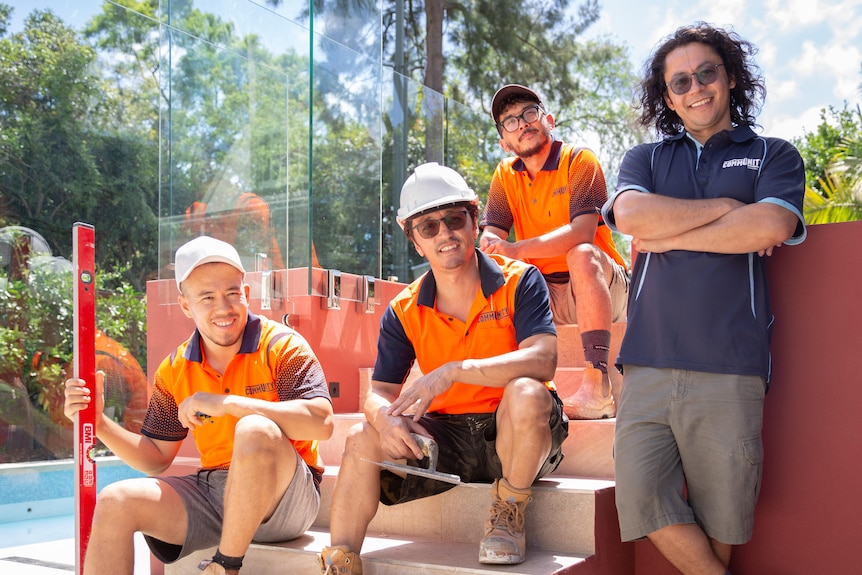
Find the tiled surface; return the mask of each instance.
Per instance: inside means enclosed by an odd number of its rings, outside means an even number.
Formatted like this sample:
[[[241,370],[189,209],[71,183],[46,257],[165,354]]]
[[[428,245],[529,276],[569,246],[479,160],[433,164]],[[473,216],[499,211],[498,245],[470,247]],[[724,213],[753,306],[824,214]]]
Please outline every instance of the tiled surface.
[[[75,559],[76,555],[74,535],[62,538],[30,544],[0,548],[0,573],[7,575],[61,575],[75,572]],[[142,535],[135,535],[135,562],[134,575],[149,575],[150,571],[149,559],[150,555]],[[19,522],[4,525],[6,526],[24,524],[33,522]],[[69,518],[69,529],[72,528],[72,518]],[[0,534],[0,540],[5,545],[5,540]],[[20,530],[29,528],[21,525]]]
[[[55,575],[75,572],[74,481],[74,463],[70,460],[55,462],[34,462],[22,464],[5,464],[0,467],[0,558],[0,575]],[[144,475],[124,465],[115,457],[99,458],[97,469],[97,485],[99,489],[112,482],[131,477],[139,477]],[[149,575],[149,552],[142,536],[136,536],[136,556],[135,575]]]
[[[491,575],[496,572],[508,575],[548,575],[584,562],[586,556],[561,554],[528,549],[526,561],[520,565],[482,565],[478,563],[478,542],[463,543],[448,542],[444,545],[438,540],[373,533],[368,535],[363,543],[362,554],[365,559],[363,566],[365,575],[399,575],[406,573],[428,575]],[[244,569],[254,574],[305,575],[318,572],[316,558],[322,547],[329,544],[329,532],[312,528],[301,537],[290,542],[268,545],[253,545],[244,562]],[[197,562],[212,555],[213,548],[194,553],[188,558],[165,567],[165,575],[195,575]]]

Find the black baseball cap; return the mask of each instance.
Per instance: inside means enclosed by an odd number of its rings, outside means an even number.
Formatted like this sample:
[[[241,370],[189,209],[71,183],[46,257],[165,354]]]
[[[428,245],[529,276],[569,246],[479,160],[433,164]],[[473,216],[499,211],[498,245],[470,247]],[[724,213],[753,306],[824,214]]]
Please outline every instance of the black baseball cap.
[[[525,96],[536,101],[538,104],[543,105],[541,97],[533,90],[525,86],[517,84],[507,84],[499,89],[495,94],[492,100],[491,107],[491,113],[494,124],[497,125],[499,115],[502,111],[502,103],[509,97],[516,94]]]

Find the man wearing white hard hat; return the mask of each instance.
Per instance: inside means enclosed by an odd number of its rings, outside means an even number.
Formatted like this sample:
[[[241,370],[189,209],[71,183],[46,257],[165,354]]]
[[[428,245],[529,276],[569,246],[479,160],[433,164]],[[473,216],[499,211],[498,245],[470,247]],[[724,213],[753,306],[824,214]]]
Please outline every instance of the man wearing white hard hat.
[[[455,486],[432,478],[383,470],[371,462],[405,459],[416,465],[424,454],[412,434],[433,438],[439,449],[436,471],[457,476],[462,482],[493,483],[490,510],[479,552],[479,563],[516,564],[525,559],[524,515],[533,482],[554,470],[562,460],[562,444],[568,433],[568,422],[552,381],[557,361],[556,335],[545,282],[536,267],[498,255],[488,256],[476,249],[478,198],[462,177],[450,168],[431,163],[418,166],[402,187],[397,220],[418,253],[427,259],[431,269],[393,299],[382,317],[371,390],[364,404],[365,422],[354,427],[347,440],[334,493],[330,521],[331,544],[320,556],[321,573],[362,574],[360,552],[367,528],[381,502],[389,506],[438,494]],[[423,375],[408,387],[402,387],[416,361]]]
[[[615,417],[616,408],[608,373],[609,354],[612,322],[625,320],[629,283],[625,262],[616,249],[611,232],[602,219],[600,211],[607,197],[607,188],[601,164],[591,150],[554,139],[554,120],[537,92],[525,86],[510,84],[499,89],[492,100],[491,115],[499,134],[501,148],[512,155],[498,163],[489,188],[488,199],[480,224],[482,231],[480,246],[485,253],[497,253],[534,264],[540,269],[549,286],[552,311],[557,324],[578,324],[585,360],[581,385],[577,391],[564,399],[566,414],[573,419],[598,419]],[[515,233],[514,241],[507,241],[511,228]]]
[[[319,484],[323,473],[317,442],[330,438],[333,428],[333,410],[324,373],[308,343],[291,328],[248,312],[249,288],[238,252],[230,244],[202,235],[177,249],[175,270],[181,311],[195,322],[195,332],[162,362],[156,374],[152,394],[140,435],[124,429],[102,413],[101,377],[97,375],[97,437],[130,466],[151,476],[117,482],[105,487],[98,498],[84,568],[86,574],[133,574],[134,533],[142,532],[153,554],[167,564],[198,550],[218,546],[213,558],[199,565],[206,575],[237,574],[251,541],[272,542],[297,538],[310,527],[319,509]],[[157,476],[168,469],[190,431],[201,456],[201,470],[188,476]],[[67,380],[65,414],[71,419],[93,399],[79,379]]]

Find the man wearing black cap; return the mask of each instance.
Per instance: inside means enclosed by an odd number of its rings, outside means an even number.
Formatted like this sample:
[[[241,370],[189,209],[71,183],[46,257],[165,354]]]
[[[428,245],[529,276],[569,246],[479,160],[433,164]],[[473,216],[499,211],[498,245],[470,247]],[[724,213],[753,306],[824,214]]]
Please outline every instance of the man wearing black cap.
[[[553,138],[554,120],[535,91],[522,85],[510,84],[499,89],[492,100],[491,114],[500,136],[500,146],[515,155],[500,161],[491,182],[487,202],[480,225],[483,230],[479,246],[484,253],[496,253],[531,263],[540,269],[548,284],[554,321],[560,324],[579,324],[586,363],[581,385],[577,392],[564,400],[567,416],[576,419],[597,419],[615,416],[616,409],[607,372],[611,323],[625,317],[629,280],[624,261],[615,247],[611,233],[602,220],[600,210],[607,197],[607,187],[601,166],[592,150],[567,144]],[[506,241],[513,226],[516,241]]]

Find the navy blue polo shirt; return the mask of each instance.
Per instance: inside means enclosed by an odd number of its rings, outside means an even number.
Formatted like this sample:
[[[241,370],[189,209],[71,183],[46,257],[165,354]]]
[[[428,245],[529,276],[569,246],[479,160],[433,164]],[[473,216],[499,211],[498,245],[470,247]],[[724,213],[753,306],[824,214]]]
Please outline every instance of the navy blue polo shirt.
[[[628,305],[628,325],[617,363],[662,368],[674,368],[704,372],[762,376],[768,380],[770,373],[769,341],[774,319],[770,308],[765,265],[767,258],[756,254],[725,254],[676,250],[671,252],[639,254],[634,267]],[[745,203],[770,202],[786,208],[796,215],[799,222],[792,238],[784,243],[790,245],[802,242],[806,234],[802,210],[805,182],[803,162],[797,150],[785,140],[758,136],[747,126],[714,134],[703,146],[685,133],[654,143],[640,145],[628,151],[621,165],[616,191],[603,208],[604,219],[612,229],[616,229],[612,204],[621,192],[631,190],[686,199],[730,197]]]

